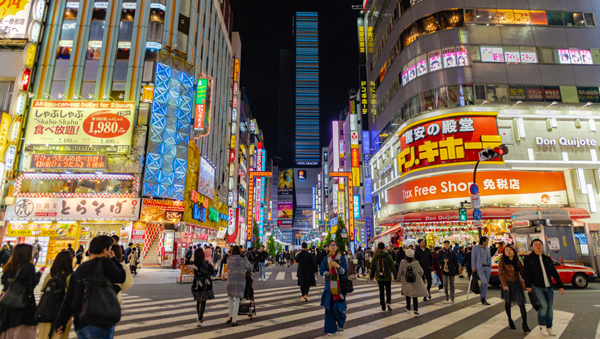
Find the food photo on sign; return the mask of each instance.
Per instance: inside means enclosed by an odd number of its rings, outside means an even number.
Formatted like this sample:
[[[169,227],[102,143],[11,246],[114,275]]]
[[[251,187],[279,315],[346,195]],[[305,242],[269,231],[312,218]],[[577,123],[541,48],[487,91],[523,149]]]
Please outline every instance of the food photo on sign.
[[[209,162],[203,157],[201,157],[199,178],[198,185],[198,192],[203,195],[213,199],[214,191],[214,174],[215,170]]]

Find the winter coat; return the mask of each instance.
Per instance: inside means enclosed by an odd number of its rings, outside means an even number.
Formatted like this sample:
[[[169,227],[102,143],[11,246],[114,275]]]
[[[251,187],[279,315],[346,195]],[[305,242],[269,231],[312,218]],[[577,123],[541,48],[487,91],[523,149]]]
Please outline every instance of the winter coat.
[[[433,270],[440,279],[442,278],[441,268],[439,263],[437,259],[438,255],[438,253],[434,253],[432,256],[433,260],[433,265],[432,263],[433,269]]]
[[[418,261],[414,260],[409,264],[407,260],[403,260],[400,265],[397,276],[402,278],[402,285],[401,294],[408,297],[418,298],[419,297],[425,297],[430,296],[422,279],[424,272],[420,265]],[[406,281],[406,275],[408,266],[412,267],[416,280],[413,284]]]
[[[120,284],[114,284],[121,287],[121,290],[118,292],[117,297],[119,301],[120,305],[123,305],[122,295],[122,291],[128,290],[129,289],[133,286],[134,280],[133,275],[132,277],[129,265],[122,262],[121,264],[126,274],[126,278],[124,283]]]
[[[208,261],[214,268],[214,264],[212,260],[212,255],[213,251],[210,247],[205,250],[204,249],[205,260]]]
[[[18,271],[18,267],[15,268],[2,274],[1,281],[3,285],[3,292],[6,292],[10,284],[9,279],[17,279],[27,286],[27,292],[28,297],[27,306],[23,308],[13,309],[0,309],[0,334],[11,328],[17,327],[21,325],[32,326],[38,325],[34,317],[34,315],[36,308],[35,300],[33,296],[33,292],[41,277],[41,273],[35,271],[35,266],[31,263],[22,263],[23,267],[17,278],[16,275]]]
[[[214,297],[213,286],[211,277],[214,273],[214,268],[205,260],[201,263],[195,263],[192,267],[194,271],[194,276],[192,285],[191,290],[195,301],[203,301],[215,298]]]
[[[322,294],[321,302],[321,306],[324,306],[326,310],[330,310],[331,302],[333,296],[330,289],[330,273],[328,261],[327,256],[325,256],[319,268],[319,274],[325,277],[325,283],[324,290]],[[338,270],[339,276],[340,278],[345,276],[347,279],[347,262],[344,256],[342,254],[340,261],[340,267]],[[337,306],[339,311],[342,312],[346,310],[347,306],[346,302],[345,297],[333,305]],[[331,254],[326,254],[329,256]]]
[[[450,247],[448,250],[443,249],[438,252],[437,259],[438,263],[441,269],[441,275],[453,276],[457,275],[459,270],[459,266],[456,254]],[[447,265],[448,267],[448,272],[444,271],[444,266],[445,268],[446,263],[443,259],[448,259]],[[438,277],[441,278],[441,276]]]
[[[520,282],[523,275],[523,265],[520,260],[516,257],[517,269],[516,271],[514,266],[505,262],[503,257],[498,262],[498,276],[500,280],[503,287],[508,286],[507,282]]]
[[[246,284],[246,273],[251,274],[253,266],[246,258],[238,255],[233,255],[228,258],[227,264],[229,272],[227,279],[227,290],[228,296],[238,298],[243,298]]]
[[[132,247],[128,247],[125,251],[124,255],[124,259],[125,263],[129,264],[129,255],[133,252],[133,248]]]
[[[432,268],[433,263],[433,259],[431,251],[427,248],[423,249],[422,250],[420,246],[417,246],[417,247],[414,254],[414,260],[418,261],[425,273],[426,272],[430,272]]]
[[[51,323],[38,323],[38,339],[49,339],[49,334],[51,329]],[[69,337],[70,331],[72,324],[72,318],[68,323],[62,335],[58,335],[55,331],[50,339],[66,339]],[[50,274],[47,274],[40,290],[43,292],[51,278],[52,278]],[[71,274],[70,276],[69,274],[66,278],[65,294],[67,290],[70,282]]]
[[[132,250],[128,257],[128,259],[127,261],[130,266],[137,266],[139,258],[139,252],[136,250]]]
[[[394,279],[398,278],[393,259],[388,252],[382,251],[376,251],[371,261],[370,274],[370,279],[375,279],[378,281],[391,281],[393,275]],[[379,275],[379,265],[381,261],[385,268],[383,277]]]
[[[544,288],[545,286],[542,269],[539,257],[535,252],[532,252],[524,258],[524,264],[523,277],[526,287],[535,287]],[[542,257],[545,272],[549,282],[552,286],[552,279],[553,277],[559,288],[564,288],[563,284],[557,271],[552,259],[548,256],[543,254]]]
[[[296,257],[298,264],[297,274],[298,282],[298,286],[305,286],[305,284],[311,286],[316,286],[316,282],[315,275],[318,269],[315,261],[312,255],[303,249]]]

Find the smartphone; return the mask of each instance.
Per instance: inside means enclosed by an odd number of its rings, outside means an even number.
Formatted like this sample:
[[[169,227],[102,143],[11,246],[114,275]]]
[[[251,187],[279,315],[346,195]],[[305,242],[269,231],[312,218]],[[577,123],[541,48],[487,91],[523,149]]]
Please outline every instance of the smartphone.
[[[40,272],[43,273],[46,268],[47,267],[42,267],[41,269],[40,267]]]

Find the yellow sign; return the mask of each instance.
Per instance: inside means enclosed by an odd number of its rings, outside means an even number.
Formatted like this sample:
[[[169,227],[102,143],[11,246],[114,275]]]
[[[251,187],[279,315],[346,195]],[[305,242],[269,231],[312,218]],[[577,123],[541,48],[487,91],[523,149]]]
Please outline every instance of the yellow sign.
[[[30,69],[32,69],[34,65],[37,48],[36,44],[30,43],[26,46],[24,53],[24,57],[25,65]]]
[[[12,121],[12,120],[11,116],[7,113],[3,113],[2,116],[0,123],[0,159],[3,155],[8,141],[8,134],[10,125]]]
[[[15,15],[20,11],[24,10],[25,8],[29,3],[29,1],[19,0],[6,0],[8,1],[4,1],[0,2],[0,19],[3,19],[10,15]]]
[[[360,183],[360,171],[359,167],[353,167],[352,170],[352,181],[353,185],[358,186]]]
[[[236,147],[236,137],[237,136],[233,135],[231,137],[231,144],[230,148],[233,149]]]
[[[72,237],[76,234],[77,224],[69,223],[47,223],[43,224],[39,223],[21,223],[17,224],[10,224],[9,228],[7,231],[7,236],[38,236],[61,237]]]
[[[142,102],[152,103],[153,101],[154,90],[154,86],[146,85],[142,87]]]

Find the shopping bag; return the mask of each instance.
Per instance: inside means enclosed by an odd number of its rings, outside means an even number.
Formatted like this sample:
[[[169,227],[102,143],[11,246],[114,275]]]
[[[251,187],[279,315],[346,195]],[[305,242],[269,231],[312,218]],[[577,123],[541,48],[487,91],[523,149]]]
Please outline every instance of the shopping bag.
[[[433,275],[433,280],[432,284],[438,286],[442,284],[441,280],[440,279],[435,272]]]
[[[478,277],[477,272],[473,272],[472,274],[472,278],[470,282],[470,291],[474,293],[475,294],[480,294],[479,278]]]

